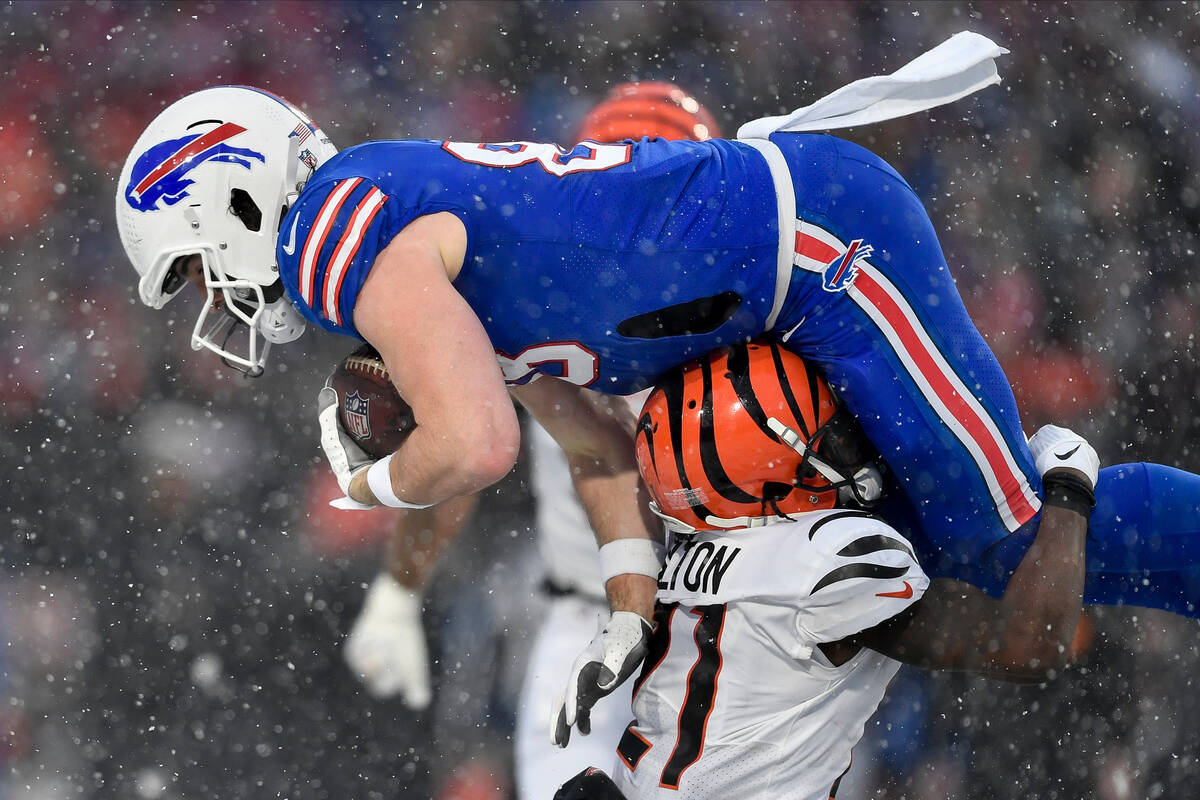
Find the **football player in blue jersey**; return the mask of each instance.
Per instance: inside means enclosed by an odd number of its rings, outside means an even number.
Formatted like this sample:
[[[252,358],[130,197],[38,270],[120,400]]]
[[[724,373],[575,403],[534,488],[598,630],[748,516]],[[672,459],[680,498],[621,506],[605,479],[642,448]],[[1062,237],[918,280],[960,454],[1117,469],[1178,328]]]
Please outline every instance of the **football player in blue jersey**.
[[[119,181],[116,218],[145,303],[160,308],[190,279],[209,296],[191,339],[251,373],[262,371],[268,346],[296,337],[305,322],[370,342],[381,354],[420,423],[397,453],[372,463],[336,426],[336,398],[322,394],[323,443],[350,507],[419,507],[478,490],[505,475],[517,455],[519,431],[509,391],[562,443],[600,544],[613,618],[585,659],[586,679],[608,688],[632,671],[644,646],[659,560],[641,502],[627,421],[605,397],[647,387],[665,370],[724,345],[759,337],[777,340],[817,365],[861,424],[888,466],[880,513],[912,540],[929,574],[958,578],[998,595],[1033,539],[1042,505],[1041,486],[1006,378],[963,307],[927,214],[913,191],[889,165],[865,149],[829,135],[782,133],[746,140],[582,142],[568,148],[530,142],[374,141],[336,153],[328,138],[291,104],[247,87],[217,87],[187,96],[161,112],[135,144]],[[1145,604],[1195,616],[1200,477],[1154,464],[1128,464],[1102,470],[1089,523],[1087,602]],[[877,474],[866,471],[845,477],[845,488],[870,503],[882,494]],[[224,338],[239,321],[251,331],[245,352],[232,352]],[[750,498],[765,508],[778,498]]]
[[[525,675],[516,707],[513,761],[517,797],[526,800],[548,798],[561,783],[587,765],[607,763],[629,720],[630,691],[617,691],[589,711],[591,734],[564,751],[552,744],[552,706],[578,654],[608,614],[595,538],[573,489],[570,474],[560,449],[535,422],[524,427],[530,491],[535,501],[536,542],[544,575],[536,638],[531,641],[525,665]],[[410,707],[421,708],[430,701],[430,673],[421,621],[421,593],[439,554],[472,517],[479,495],[456,498],[425,510],[399,510],[385,568],[374,581],[342,649],[347,663],[375,697],[399,693]],[[679,139],[703,139],[721,135],[711,114],[693,96],[676,85],[658,81],[614,85],[603,100],[583,117],[576,138],[615,142],[645,136]],[[628,397],[634,410],[640,408],[642,396]]]

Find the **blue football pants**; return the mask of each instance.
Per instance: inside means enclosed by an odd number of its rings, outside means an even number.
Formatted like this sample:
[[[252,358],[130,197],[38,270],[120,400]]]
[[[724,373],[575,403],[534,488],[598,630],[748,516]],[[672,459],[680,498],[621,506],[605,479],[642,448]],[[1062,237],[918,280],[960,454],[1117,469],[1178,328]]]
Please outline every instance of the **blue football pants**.
[[[772,137],[789,163],[796,192],[797,224],[795,264],[788,295],[772,335],[820,368],[888,464],[893,490],[880,513],[912,540],[929,574],[964,579],[992,594],[1000,594],[1033,539],[1039,519],[1041,484],[1025,440],[1011,389],[1001,367],[966,313],[928,216],[914,192],[890,166],[867,150],[831,136],[779,134]],[[1087,603],[1151,605],[1195,617],[1200,595],[1200,541],[1195,520],[1200,509],[1200,477],[1167,467],[1132,463],[1103,470],[1096,490],[1098,504],[1090,520],[1087,559]]]

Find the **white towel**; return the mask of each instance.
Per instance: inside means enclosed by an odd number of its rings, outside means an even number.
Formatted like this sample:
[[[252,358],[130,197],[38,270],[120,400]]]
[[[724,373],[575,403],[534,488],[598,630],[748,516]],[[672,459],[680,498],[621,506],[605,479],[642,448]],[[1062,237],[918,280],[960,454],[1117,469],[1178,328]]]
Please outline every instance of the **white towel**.
[[[970,32],[961,32],[888,75],[861,79],[843,87],[808,106],[795,110],[790,115],[765,117],[743,124],[736,133],[739,139],[760,139],[781,131],[816,131],[849,127],[900,117],[946,104],[1000,81],[994,59],[1009,52],[982,35]]]

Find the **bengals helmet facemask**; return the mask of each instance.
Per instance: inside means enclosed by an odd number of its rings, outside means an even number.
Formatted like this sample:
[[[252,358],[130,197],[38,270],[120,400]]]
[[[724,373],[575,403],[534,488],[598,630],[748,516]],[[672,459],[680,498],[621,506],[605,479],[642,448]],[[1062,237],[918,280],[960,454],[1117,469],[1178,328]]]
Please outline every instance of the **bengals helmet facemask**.
[[[651,497],[650,509],[675,533],[760,526],[806,512],[850,504],[870,506],[882,496],[882,475],[874,462],[878,457],[852,416],[840,406],[827,383],[803,359],[772,342],[754,342],[722,349],[670,372],[657,383],[638,416],[636,453],[641,475]]]

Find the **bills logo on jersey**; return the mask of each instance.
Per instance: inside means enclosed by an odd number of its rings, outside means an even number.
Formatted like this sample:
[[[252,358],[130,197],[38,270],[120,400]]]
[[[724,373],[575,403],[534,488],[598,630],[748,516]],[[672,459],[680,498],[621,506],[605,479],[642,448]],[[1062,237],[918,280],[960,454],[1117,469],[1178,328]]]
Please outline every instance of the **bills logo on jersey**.
[[[864,245],[862,239],[855,239],[849,245],[847,250],[828,264],[823,274],[822,284],[825,290],[831,292],[844,291],[852,285],[858,273],[858,264],[872,254],[874,248],[869,245]]]
[[[369,400],[356,391],[347,395],[345,399],[345,421],[350,434],[361,441],[371,437],[369,421]]]
[[[251,170],[254,161],[265,163],[265,155],[253,150],[231,146],[225,142],[247,129],[234,123],[225,122],[206,133],[197,133],[159,143],[151,147],[134,163],[125,193],[126,200],[132,208],[144,212],[164,209],[179,202],[188,196],[188,189],[194,182],[186,177],[192,170],[209,161],[235,164]]]

